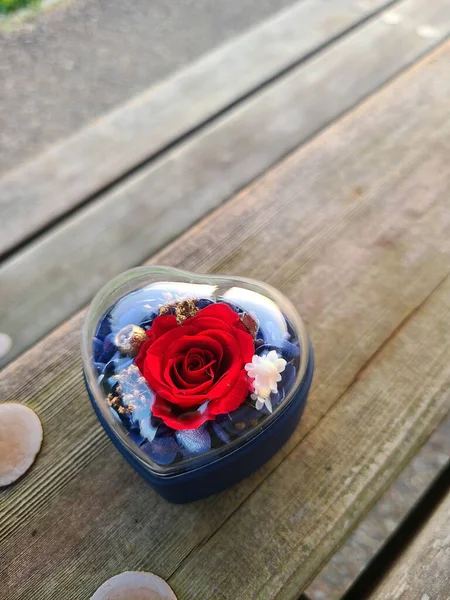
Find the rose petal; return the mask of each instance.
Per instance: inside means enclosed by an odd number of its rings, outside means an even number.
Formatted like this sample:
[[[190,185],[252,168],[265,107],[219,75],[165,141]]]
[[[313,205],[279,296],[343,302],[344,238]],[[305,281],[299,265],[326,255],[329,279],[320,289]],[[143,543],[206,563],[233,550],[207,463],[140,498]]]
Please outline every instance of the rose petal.
[[[136,360],[136,364],[153,389],[157,392],[160,386],[164,386],[163,372],[166,361],[165,353],[170,344],[180,337],[180,335],[188,335],[196,331],[191,328],[186,328],[184,332],[182,327],[176,327],[165,334],[154,342],[150,344],[148,342],[144,343]]]
[[[227,390],[227,393],[221,397],[211,400],[209,411],[210,415],[217,415],[222,414],[236,410],[243,402],[249,393],[249,385],[248,378],[245,371],[240,371],[239,377],[233,386]]]
[[[207,317],[217,318],[221,323],[225,323],[231,326],[235,326],[240,323],[240,316],[230,308],[227,304],[221,303],[216,303],[208,306],[199,311],[195,316],[185,321],[186,325]]]
[[[221,362],[224,350],[221,340],[209,335],[207,330],[196,335],[184,335],[167,346],[164,352],[164,358],[167,360],[176,354],[181,354],[185,355],[192,350],[204,350],[210,352],[219,365]]]
[[[203,331],[207,329],[218,329],[230,332],[233,331],[233,326],[231,326],[227,323],[217,318],[213,317],[198,317],[194,316],[186,320],[183,325],[187,324],[197,328],[197,331]]]
[[[206,393],[213,383],[213,377],[207,371],[207,366],[205,367],[204,380],[197,383],[190,383],[185,381],[180,375],[175,362],[171,359],[168,363],[165,370],[164,377],[166,382],[171,385],[173,393],[179,393],[188,398],[195,395]],[[186,406],[191,406],[196,404],[199,402],[194,401],[184,405]]]
[[[253,338],[242,323],[239,314],[223,303],[216,303],[206,307],[180,325],[172,315],[155,318],[152,329],[147,334],[150,340],[145,343],[136,360],[136,364],[150,386],[157,393],[152,413],[163,420],[168,426],[180,431],[196,428],[216,415],[235,410],[245,399],[249,392],[249,380],[243,368],[245,362],[250,361],[254,353]],[[198,406],[204,406],[204,411],[199,411]]]
[[[254,354],[254,341],[252,336],[248,332],[244,331],[236,330],[236,334],[239,344],[241,352],[242,359],[244,363],[251,361]]]
[[[175,409],[175,406],[160,396],[156,396],[152,409],[153,415],[160,418],[171,428],[175,430],[185,430],[197,428],[208,420],[208,416],[206,412],[201,413],[195,410],[190,412],[186,412],[180,415]],[[205,397],[204,401],[208,399]]]
[[[155,341],[168,332],[179,327],[175,315],[164,315],[163,316],[159,316],[154,319],[151,330],[149,332]]]

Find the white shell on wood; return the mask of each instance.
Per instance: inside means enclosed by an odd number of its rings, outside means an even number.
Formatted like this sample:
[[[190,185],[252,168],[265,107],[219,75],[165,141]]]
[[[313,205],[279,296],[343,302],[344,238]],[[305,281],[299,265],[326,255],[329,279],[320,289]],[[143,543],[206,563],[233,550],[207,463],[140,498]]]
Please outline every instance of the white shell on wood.
[[[22,476],[32,465],[40,449],[43,437],[42,425],[37,415],[29,408],[23,405],[15,403],[0,404],[0,487],[9,485]]]
[[[109,579],[99,588],[91,598],[91,600],[178,600],[169,585],[161,578],[151,573],[143,572],[125,572]]]

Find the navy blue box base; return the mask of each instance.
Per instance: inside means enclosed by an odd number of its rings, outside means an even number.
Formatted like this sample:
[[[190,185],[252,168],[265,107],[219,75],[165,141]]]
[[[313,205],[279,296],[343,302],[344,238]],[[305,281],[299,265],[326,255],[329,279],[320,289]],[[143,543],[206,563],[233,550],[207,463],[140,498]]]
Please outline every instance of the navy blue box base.
[[[306,373],[297,393],[289,404],[271,423],[267,428],[230,453],[222,457],[191,471],[172,476],[168,475],[159,476],[148,471],[122,446],[117,438],[98,410],[87,385],[92,405],[100,422],[113,443],[122,455],[149,484],[163,497],[169,502],[180,504],[191,502],[219,492],[233,485],[254,472],[266,462],[282,447],[293,433],[299,422],[303,412],[314,372],[314,359],[313,350],[310,343],[310,355]]]

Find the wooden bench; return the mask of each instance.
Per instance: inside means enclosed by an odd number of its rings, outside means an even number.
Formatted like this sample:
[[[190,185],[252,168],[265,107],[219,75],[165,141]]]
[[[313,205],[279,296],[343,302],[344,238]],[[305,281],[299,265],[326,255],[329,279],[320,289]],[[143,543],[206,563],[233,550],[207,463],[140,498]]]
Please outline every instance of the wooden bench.
[[[14,358],[86,304],[101,285],[123,270],[137,265],[264,172],[276,162],[383,85],[450,34],[450,4],[445,0],[338,0],[302,0],[281,15],[222,48],[83,131],[0,181],[0,211],[2,215],[0,254],[8,257],[0,266],[0,330],[12,338],[12,349],[0,365]]]
[[[9,600],[87,599],[106,578],[128,569],[151,570],[167,580],[181,600],[296,600],[442,421],[449,417],[450,353],[450,212],[448,208],[450,109],[450,42],[440,43],[450,30],[449,3],[408,0],[394,3],[397,13],[380,13],[267,88],[179,146],[155,165],[149,164],[8,258],[0,270],[0,300],[3,330],[15,335],[13,355],[19,355],[0,374],[0,400],[22,402],[35,409],[44,424],[45,444],[32,471],[16,484],[0,492],[0,588]],[[149,261],[207,273],[231,273],[265,280],[287,294],[304,317],[314,345],[317,366],[313,389],[301,424],[285,447],[263,469],[230,490],[191,505],[169,506],[123,461],[97,423],[84,388],[79,353],[79,335],[84,309],[36,344],[36,340],[76,310],[112,272],[138,262],[156,249],[142,240],[158,227],[165,232],[156,242],[158,247],[175,238]],[[351,107],[425,52],[431,52],[351,111]],[[376,47],[382,57],[379,62],[367,54]],[[285,112],[271,124],[281,103]],[[215,210],[194,225],[204,210]],[[190,213],[197,199],[202,211]],[[181,220],[170,224],[174,210]],[[333,119],[333,123],[299,147]],[[122,224],[124,236],[114,239]]]
[[[450,492],[441,502],[417,536],[399,557],[387,575],[370,596],[368,600],[411,600],[416,598],[420,600],[449,600],[450,596]]]

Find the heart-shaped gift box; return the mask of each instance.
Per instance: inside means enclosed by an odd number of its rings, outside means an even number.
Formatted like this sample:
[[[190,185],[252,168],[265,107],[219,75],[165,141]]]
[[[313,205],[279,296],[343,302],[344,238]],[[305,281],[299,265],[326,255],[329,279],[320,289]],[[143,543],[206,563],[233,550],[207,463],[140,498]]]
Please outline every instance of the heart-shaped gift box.
[[[84,324],[81,343],[86,385],[96,414],[113,443],[137,471],[167,500],[178,503],[189,502],[219,491],[247,476],[269,459],[289,438],[301,417],[313,375],[313,352],[303,322],[290,302],[279,292],[267,284],[246,278],[194,274],[166,267],[153,266],[133,269],[118,276],[101,289],[92,302]]]

